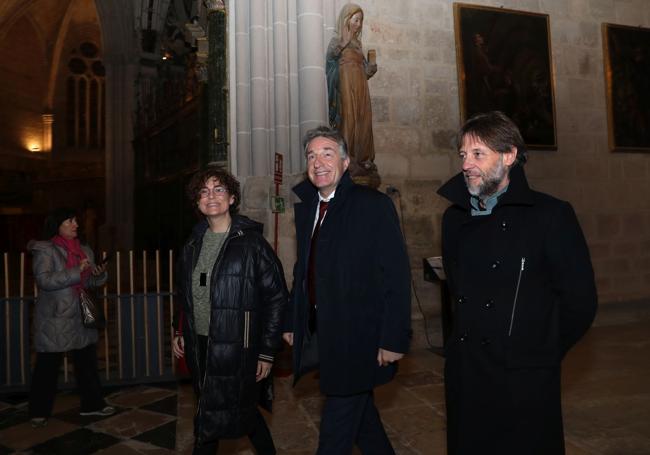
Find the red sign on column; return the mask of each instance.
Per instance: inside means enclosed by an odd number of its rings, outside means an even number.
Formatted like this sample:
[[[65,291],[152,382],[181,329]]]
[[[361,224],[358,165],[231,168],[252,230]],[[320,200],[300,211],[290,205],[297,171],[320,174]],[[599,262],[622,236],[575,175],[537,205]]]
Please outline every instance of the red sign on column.
[[[277,186],[282,184],[283,176],[283,155],[275,152],[274,178],[274,182]]]

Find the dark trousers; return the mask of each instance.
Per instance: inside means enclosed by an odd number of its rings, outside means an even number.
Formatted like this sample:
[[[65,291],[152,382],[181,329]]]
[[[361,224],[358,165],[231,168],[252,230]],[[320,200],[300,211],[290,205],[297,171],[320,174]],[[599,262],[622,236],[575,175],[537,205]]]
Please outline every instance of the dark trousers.
[[[63,358],[63,353],[57,352],[38,352],[35,366],[32,375],[29,403],[29,414],[31,418],[38,417],[49,417],[52,411],[58,383],[59,372]],[[69,351],[72,357],[77,388],[80,394],[81,412],[90,412],[99,410],[106,406],[103,396],[100,379],[97,370],[97,362],[96,345],[92,344],[81,349]]]
[[[364,455],[394,455],[395,453],[385,431],[374,402],[373,391],[363,393],[347,396],[336,396],[328,395],[323,408],[320,427],[319,444],[317,455],[347,455],[352,453],[353,447],[356,444]]]
[[[276,451],[270,431],[258,408],[255,414],[255,421],[253,425],[253,430],[247,435],[258,455],[275,455]],[[201,377],[205,374],[206,362],[207,337],[199,335],[197,337],[198,341],[197,352]],[[218,450],[219,440],[206,444],[199,447],[195,446],[193,450],[193,455],[215,455]]]

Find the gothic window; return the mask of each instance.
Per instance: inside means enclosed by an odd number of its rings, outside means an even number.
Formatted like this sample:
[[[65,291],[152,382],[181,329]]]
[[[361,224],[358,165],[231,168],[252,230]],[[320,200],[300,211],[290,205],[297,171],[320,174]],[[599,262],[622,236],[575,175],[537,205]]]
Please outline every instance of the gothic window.
[[[104,148],[105,132],[105,92],[105,69],[99,55],[99,48],[91,42],[83,42],[78,49],[73,49],[68,64],[68,75],[66,81],[66,136],[68,148],[78,150],[95,150]]]

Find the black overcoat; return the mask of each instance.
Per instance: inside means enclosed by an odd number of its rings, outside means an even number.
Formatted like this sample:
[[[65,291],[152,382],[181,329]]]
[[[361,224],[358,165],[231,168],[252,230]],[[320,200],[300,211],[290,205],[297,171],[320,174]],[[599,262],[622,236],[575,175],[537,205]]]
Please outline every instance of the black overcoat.
[[[194,229],[179,258],[179,295],[184,315],[182,332],[185,344],[185,357],[199,398],[195,422],[195,435],[199,445],[216,439],[241,437],[251,432],[260,393],[260,384],[255,381],[258,360],[273,361],[274,355],[281,345],[282,318],[288,298],[288,293],[281,264],[262,234],[262,225],[243,216],[234,215],[229,233],[219,254],[210,277],[210,292],[211,304],[205,377],[200,377],[194,323],[191,277],[201,249],[203,236],[208,226],[207,221],[200,222]]]
[[[316,247],[316,299],[318,303],[317,320],[321,392],[331,395],[346,395],[369,391],[375,386],[389,381],[395,374],[396,364],[380,368],[377,364],[377,354],[379,348],[401,353],[407,353],[411,334],[410,267],[404,241],[394,204],[388,196],[375,190],[354,184],[346,171],[340,181],[321,226]],[[302,341],[306,330],[309,304],[307,294],[306,277],[311,235],[318,201],[317,189],[306,179],[293,189],[301,201],[294,206],[297,241],[297,261],[294,268],[294,283],[288,314],[285,318],[286,330],[294,332],[294,372],[300,371]]]
[[[511,170],[508,190],[500,198],[491,215],[471,217],[469,195],[461,173],[440,188],[439,193],[453,203],[443,216],[442,239],[444,266],[454,304],[453,329],[446,346],[445,378],[448,419],[448,449],[450,454],[529,454],[552,455],[564,453],[560,392],[560,363],[565,354],[586,332],[595,317],[597,298],[593,271],[587,246],[571,204],[529,189],[522,166],[516,166]]]

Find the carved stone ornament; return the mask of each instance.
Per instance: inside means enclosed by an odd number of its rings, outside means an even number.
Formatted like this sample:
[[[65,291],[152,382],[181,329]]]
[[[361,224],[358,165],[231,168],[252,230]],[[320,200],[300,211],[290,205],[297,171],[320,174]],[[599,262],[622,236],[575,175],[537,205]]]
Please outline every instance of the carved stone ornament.
[[[204,0],[204,4],[208,10],[210,12],[221,11],[225,11],[225,5],[223,0]]]

